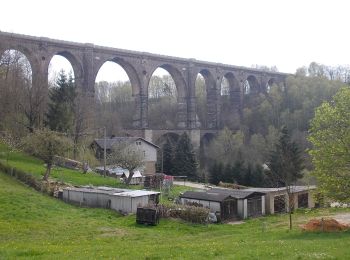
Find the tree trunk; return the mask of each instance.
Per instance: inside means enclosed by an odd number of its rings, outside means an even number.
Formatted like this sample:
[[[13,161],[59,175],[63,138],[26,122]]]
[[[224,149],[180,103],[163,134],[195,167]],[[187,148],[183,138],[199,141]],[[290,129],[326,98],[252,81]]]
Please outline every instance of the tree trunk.
[[[289,227],[291,231],[292,229],[292,213],[290,208],[289,217]]]
[[[50,173],[52,165],[48,163],[47,166],[45,174],[43,178],[43,180],[48,181],[48,177],[50,176]]]
[[[126,181],[126,185],[129,185],[131,181],[134,174],[134,172],[130,170],[129,171],[129,175]]]

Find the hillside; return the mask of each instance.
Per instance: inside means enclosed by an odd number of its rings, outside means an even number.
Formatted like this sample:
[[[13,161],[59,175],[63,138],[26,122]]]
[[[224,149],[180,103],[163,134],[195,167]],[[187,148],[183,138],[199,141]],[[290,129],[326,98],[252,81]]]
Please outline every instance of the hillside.
[[[37,192],[27,187],[8,176],[0,173],[0,259],[30,258],[41,259],[64,259],[71,258],[76,259],[99,258],[140,259],[206,259],[210,258],[229,259],[283,259],[327,259],[332,258],[345,259],[350,253],[350,233],[322,234],[318,233],[310,234],[301,232],[297,227],[288,233],[287,216],[283,215],[250,220],[240,225],[221,224],[205,226],[193,225],[171,220],[161,220],[160,225],[153,227],[135,225],[135,216],[122,217],[112,211],[100,209],[77,208]],[[334,214],[325,209],[324,212],[311,211],[306,214],[307,218],[322,214]],[[305,222],[305,214],[295,213],[295,223]]]

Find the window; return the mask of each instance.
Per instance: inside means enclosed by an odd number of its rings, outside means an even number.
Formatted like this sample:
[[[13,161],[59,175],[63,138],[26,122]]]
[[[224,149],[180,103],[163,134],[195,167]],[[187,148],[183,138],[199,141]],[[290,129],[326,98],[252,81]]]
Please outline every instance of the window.
[[[136,145],[141,145],[141,141],[136,141]]]

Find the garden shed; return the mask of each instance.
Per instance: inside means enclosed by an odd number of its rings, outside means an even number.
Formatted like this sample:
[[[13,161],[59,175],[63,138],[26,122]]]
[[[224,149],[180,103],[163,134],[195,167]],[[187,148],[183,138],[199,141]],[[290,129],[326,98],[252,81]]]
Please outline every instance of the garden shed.
[[[63,200],[66,202],[76,204],[83,206],[103,208],[108,208],[125,213],[136,213],[138,206],[145,206],[151,203],[159,203],[159,196],[160,192],[149,191],[143,190],[137,190],[121,189],[105,187],[69,187],[63,189]]]
[[[260,216],[265,214],[265,200],[264,193],[258,192],[253,192],[241,190],[223,189],[215,188],[217,189],[213,189],[205,191],[188,191],[181,195],[180,198],[182,204],[193,205],[205,207],[209,208],[211,212],[219,214],[222,220],[229,219],[244,219],[250,217]]]

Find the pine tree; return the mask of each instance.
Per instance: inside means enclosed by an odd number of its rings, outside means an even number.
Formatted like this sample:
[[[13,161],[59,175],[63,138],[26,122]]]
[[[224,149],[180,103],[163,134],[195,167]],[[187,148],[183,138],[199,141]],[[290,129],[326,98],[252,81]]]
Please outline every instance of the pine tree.
[[[290,229],[292,229],[292,214],[294,203],[292,194],[292,190],[293,186],[297,180],[303,176],[302,170],[304,169],[303,160],[300,150],[295,142],[291,141],[290,136],[286,127],[284,126],[281,130],[281,134],[274,151],[270,153],[270,158],[268,164],[267,162],[272,179],[278,187],[285,187],[289,203],[288,209],[290,222]]]
[[[68,78],[63,70],[60,73],[56,82],[56,86],[50,90],[50,102],[48,106],[47,118],[46,123],[50,129],[56,131],[65,132],[69,131],[73,127],[74,111],[74,103],[76,95],[73,79],[70,74]]]
[[[243,185],[245,172],[246,170],[244,166],[244,162],[240,158],[236,160],[232,168],[233,182],[239,184]]]
[[[174,175],[173,174],[174,168],[173,170],[174,164],[174,146],[169,139],[170,138],[167,138],[165,143],[162,148],[163,155],[163,173],[170,175]]]
[[[197,167],[198,165],[193,147],[189,138],[187,134],[183,133],[180,138],[176,146],[174,160],[174,170],[173,174],[179,176],[186,176],[191,180],[196,180],[197,178]]]
[[[223,173],[222,179],[221,181],[229,183],[233,183],[233,168],[230,164],[226,164],[224,168]]]
[[[223,164],[220,162],[215,161],[215,162],[212,167],[211,167],[209,171],[210,173],[209,177],[209,181],[211,184],[218,185],[221,180],[222,180],[223,172]]]

